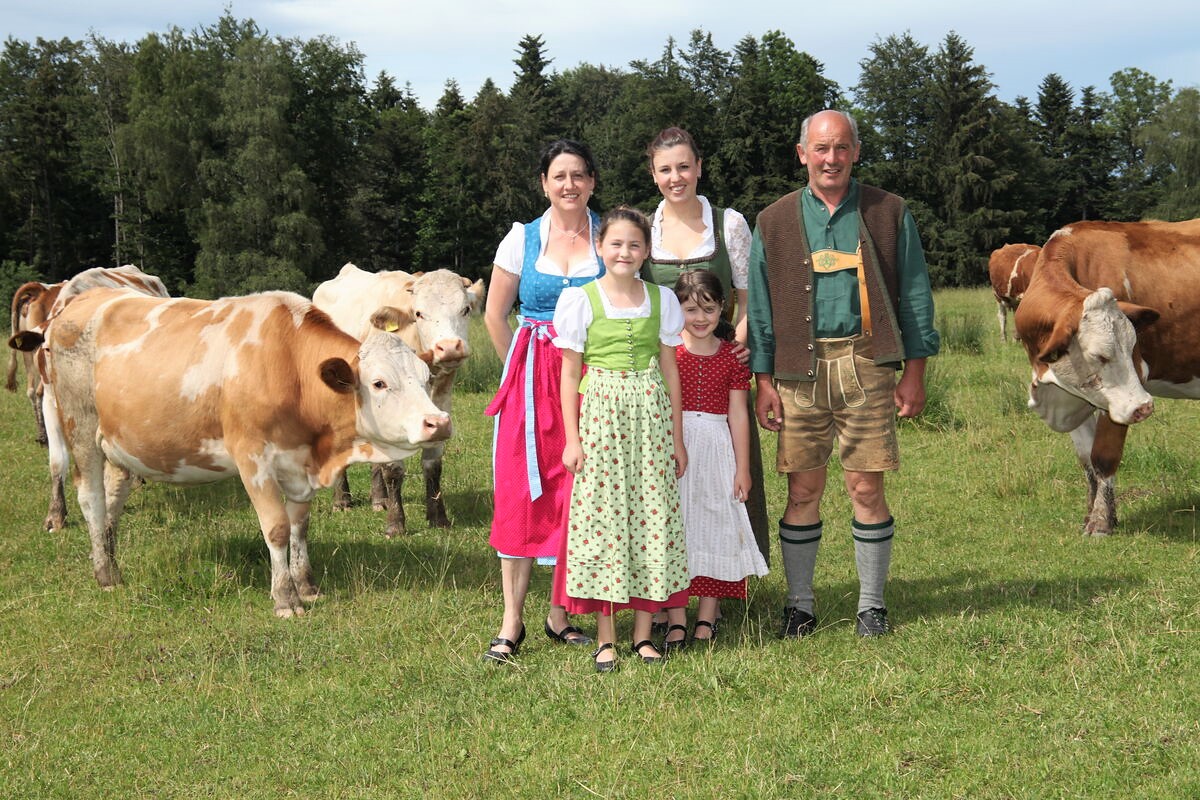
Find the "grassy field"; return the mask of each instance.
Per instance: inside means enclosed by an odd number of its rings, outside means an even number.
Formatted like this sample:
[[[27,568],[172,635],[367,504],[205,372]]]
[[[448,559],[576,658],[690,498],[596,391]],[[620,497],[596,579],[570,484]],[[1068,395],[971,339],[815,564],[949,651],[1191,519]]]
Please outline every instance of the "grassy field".
[[[1200,545],[1196,505],[1200,492],[1200,406],[1169,400],[1132,432],[1118,481],[1120,524],[1115,536],[1094,540],[1080,537],[1085,487],[1066,436],[1053,434],[1023,406],[1028,369],[1019,345],[1000,344],[990,292],[943,292],[936,298],[947,351],[932,363],[929,415],[902,427],[903,469],[887,483],[898,528],[888,602],[898,630],[883,641],[858,641],[852,632],[856,591],[848,507],[839,481],[831,481],[816,589],[820,630],[801,642],[774,637],[785,588],[780,572],[752,584],[748,604],[727,604],[719,643],[654,669],[625,656],[618,674],[594,675],[588,652],[553,644],[540,633],[550,573],[537,571],[528,608],[529,637],[517,666],[497,670],[478,661],[500,618],[499,569],[486,541],[490,511],[488,394],[459,395],[444,481],[453,529],[425,528],[418,479],[406,487],[411,536],[385,541],[382,516],[363,504],[336,514],[324,492],[314,506],[310,549],[324,596],[304,619],[275,620],[268,594],[268,562],[252,511],[238,482],[184,490],[154,485],[135,490],[123,520],[118,554],[127,585],[105,593],[92,580],[85,529],[73,504],[67,530],[45,533],[46,467],[24,396],[1,396],[0,589],[0,798],[525,798],[955,798],[1200,797],[1200,618]],[[783,507],[783,482],[772,474],[766,489],[774,517]],[[357,494],[365,491],[366,469],[351,475]],[[620,618],[619,635],[627,641],[631,619]]]

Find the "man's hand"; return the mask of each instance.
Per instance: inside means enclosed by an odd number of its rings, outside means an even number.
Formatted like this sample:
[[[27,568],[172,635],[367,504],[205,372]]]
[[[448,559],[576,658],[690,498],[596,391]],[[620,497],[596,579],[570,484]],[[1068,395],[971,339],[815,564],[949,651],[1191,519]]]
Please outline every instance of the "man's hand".
[[[759,425],[765,429],[776,432],[782,429],[782,403],[778,393],[774,386],[770,375],[761,373],[756,375],[757,396],[755,403],[755,412]]]

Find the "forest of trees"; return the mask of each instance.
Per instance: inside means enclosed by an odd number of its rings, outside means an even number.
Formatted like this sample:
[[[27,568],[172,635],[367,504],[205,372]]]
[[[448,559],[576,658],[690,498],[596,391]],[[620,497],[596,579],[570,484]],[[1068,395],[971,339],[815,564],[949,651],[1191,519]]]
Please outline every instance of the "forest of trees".
[[[531,219],[545,208],[535,172],[542,144],[565,135],[591,145],[602,170],[593,206],[599,211],[621,201],[651,210],[659,198],[642,155],[647,142],[660,128],[674,123],[691,130],[705,152],[703,193],[750,218],[805,177],[793,150],[801,118],[828,105],[850,110],[859,119],[863,148],[857,176],[905,196],[917,219],[937,287],[980,285],[989,251],[1007,242],[1042,242],[1057,226],[1081,219],[1184,219],[1200,216],[1200,93],[1131,68],[1114,73],[1107,88],[1069,86],[1057,73],[1045,76],[1033,97],[1003,103],[968,43],[952,32],[933,48],[904,33],[877,40],[863,57],[858,84],[844,88],[824,77],[824,66],[779,32],[741,39],[730,53],[715,46],[711,34],[696,29],[685,47],[670,39],[656,59],[617,67],[583,64],[553,71],[542,37],[528,34],[516,46],[514,81],[507,94],[489,79],[470,100],[451,79],[433,110],[421,108],[410,87],[383,72],[368,84],[358,49],[325,37],[305,41],[275,37],[227,12],[212,27],[149,34],[134,45],[103,40],[6,41],[0,63],[0,288],[7,294],[24,280],[59,281],[89,267],[132,263],[161,277],[173,293],[210,297],[269,289],[309,290],[351,260],[368,270],[451,268],[472,279],[486,273],[497,244],[513,221]]]

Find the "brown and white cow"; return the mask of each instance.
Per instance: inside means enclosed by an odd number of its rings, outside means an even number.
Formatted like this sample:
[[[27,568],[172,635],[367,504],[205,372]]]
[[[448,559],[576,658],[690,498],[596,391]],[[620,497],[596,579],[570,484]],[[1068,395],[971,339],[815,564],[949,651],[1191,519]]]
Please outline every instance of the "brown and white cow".
[[[396,308],[401,312],[397,332],[429,364],[431,372],[430,394],[435,404],[448,415],[451,411],[453,382],[458,368],[469,355],[469,317],[481,310],[484,294],[483,280],[473,282],[447,269],[411,274],[400,271],[367,272],[348,262],[335,278],[319,285],[313,295],[313,303],[328,313],[338,326],[358,338],[369,329],[371,315],[380,305]],[[405,472],[403,462],[373,468],[372,473],[372,502],[377,510],[387,509],[388,517],[385,535],[391,537],[404,534],[406,530],[401,491]],[[426,518],[431,525],[442,528],[450,525],[441,492],[441,480],[444,445],[424,449],[421,458],[425,480]],[[344,474],[335,488],[334,508],[347,508],[350,502],[348,484]]]
[[[45,524],[46,529],[53,531],[64,527],[66,520],[65,477],[69,461],[69,454],[61,431],[57,429],[58,422],[53,391],[45,388],[46,373],[43,350],[34,343],[41,341],[47,325],[79,296],[95,288],[123,288],[150,296],[169,297],[163,281],[156,276],[145,273],[132,264],[113,268],[92,268],[78,273],[60,287],[48,310],[38,322],[29,324],[27,328],[14,333],[9,342],[14,351],[19,350],[31,356],[39,377],[39,403],[40,418],[45,425],[51,483],[51,498]]]
[[[121,582],[114,555],[117,523],[128,494],[131,474],[150,480],[182,484],[208,483],[238,474],[256,510],[271,562],[271,591],[277,616],[299,615],[318,594],[306,551],[311,497],[350,463],[396,461],[449,436],[449,417],[434,406],[427,393],[428,368],[398,336],[377,330],[360,342],[347,334],[302,296],[279,292],[209,301],[149,297],[130,290],[97,289],[78,296],[49,324],[46,341],[49,388],[56,397],[60,425],[73,457],[80,505],[89,527],[95,577],[104,588]]]
[[[988,262],[989,277],[997,304],[997,311],[1002,341],[1007,342],[1007,315],[1010,310],[1015,312],[1027,288],[1041,250],[1038,245],[1013,243],[1006,245],[993,251]]]
[[[1200,399],[1200,268],[1200,220],[1179,223],[1147,222],[1134,223],[1080,222],[1056,231],[1044,247],[1029,288],[1015,314],[1016,326],[1033,368],[1029,405],[1056,431],[1069,432],[1090,485],[1084,533],[1108,535],[1117,521],[1113,479],[1122,457],[1128,426],[1147,418],[1155,408],[1152,396]]]
[[[25,331],[40,328],[49,317],[52,308],[65,282],[48,285],[38,282],[27,282],[18,288],[14,294],[11,312],[11,335],[16,336]],[[18,360],[23,360],[26,379],[26,394],[33,408],[37,430],[35,441],[44,446],[48,443],[42,405],[42,382],[40,372],[37,366],[35,353],[11,349],[5,384],[9,391],[16,392],[16,375]]]

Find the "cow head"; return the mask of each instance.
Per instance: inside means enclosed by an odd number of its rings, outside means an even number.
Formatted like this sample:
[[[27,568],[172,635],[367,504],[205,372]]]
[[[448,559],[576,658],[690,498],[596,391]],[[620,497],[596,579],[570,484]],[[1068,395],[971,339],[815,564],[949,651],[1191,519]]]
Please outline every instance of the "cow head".
[[[1125,425],[1136,423],[1151,415],[1154,401],[1141,383],[1139,369],[1142,362],[1136,351],[1137,338],[1136,329],[1156,321],[1159,313],[1153,309],[1117,301],[1111,290],[1104,287],[1085,296],[1077,313],[1070,308],[1060,308],[1049,334],[1026,342],[1035,371],[1030,393],[1030,405],[1055,431],[1072,431],[1097,409],[1105,411],[1114,422]]]
[[[423,352],[427,350],[431,364],[455,367],[470,354],[468,341],[469,317],[480,312],[484,295],[483,280],[473,282],[445,269],[427,273],[415,273],[408,290],[412,295],[411,311]]]
[[[403,459],[419,450],[445,440],[452,434],[449,416],[434,405],[428,393],[429,368],[398,335],[373,328],[360,347],[356,368],[340,358],[328,359],[321,364],[320,372],[323,383],[341,394],[356,393],[356,430],[358,438],[371,445],[373,461],[384,463]]]

